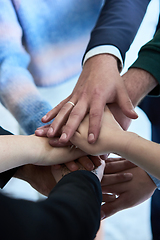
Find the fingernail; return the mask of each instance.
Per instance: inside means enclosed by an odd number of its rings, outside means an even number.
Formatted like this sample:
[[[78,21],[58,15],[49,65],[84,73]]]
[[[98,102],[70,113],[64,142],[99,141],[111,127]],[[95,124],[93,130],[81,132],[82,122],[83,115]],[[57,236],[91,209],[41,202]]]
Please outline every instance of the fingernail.
[[[41,118],[44,120],[47,118],[47,115],[46,115]]]
[[[78,170],[78,166],[76,164],[72,164],[70,167],[71,171],[75,171]]]
[[[94,165],[90,163],[87,164],[87,169],[91,171],[94,169]]]
[[[129,178],[133,177],[133,174],[131,173],[123,173],[124,177]]]
[[[101,212],[101,220],[102,220],[105,218],[105,214],[102,210]]]
[[[90,133],[88,137],[88,141],[90,142],[93,142],[95,138],[93,133]]]
[[[48,131],[48,133],[49,135],[53,133],[53,128],[51,126]]]
[[[63,133],[60,138],[60,140],[65,140],[67,137],[66,133]]]
[[[44,132],[43,129],[38,129],[34,132],[40,134],[44,134],[42,133]]]

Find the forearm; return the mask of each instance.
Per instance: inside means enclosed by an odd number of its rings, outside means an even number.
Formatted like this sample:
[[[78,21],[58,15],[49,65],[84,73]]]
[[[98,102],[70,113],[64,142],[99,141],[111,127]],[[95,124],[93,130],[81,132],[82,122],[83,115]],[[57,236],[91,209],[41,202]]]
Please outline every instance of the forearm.
[[[127,73],[123,76],[128,92],[133,103],[136,106],[142,98],[152,91],[151,95],[152,94],[155,95],[159,95],[160,93],[159,87],[160,81],[160,73],[159,69],[160,55],[160,32],[159,30],[151,41],[150,41],[141,48],[139,52],[137,60],[133,63]]]
[[[29,136],[0,136],[0,149],[1,155],[0,162],[1,160],[0,168],[0,172],[2,172],[12,168],[30,163],[32,163],[36,158],[36,152],[38,152],[38,148],[35,144],[34,146],[33,137]]]
[[[129,96],[134,106],[137,106],[142,99],[153,89],[158,85],[158,83],[156,79],[148,72],[142,69],[136,68],[131,68],[122,76],[124,80]]]
[[[123,157],[134,163],[152,175],[159,179],[160,179],[160,163],[159,159],[160,151],[160,145],[151,141],[145,139],[141,137],[135,133],[129,132],[123,132],[122,135],[123,135],[117,146],[118,153]]]
[[[22,135],[15,135],[13,136],[0,136],[0,147],[1,157],[0,172],[2,172],[15,167],[24,165],[28,164],[32,164],[42,166],[49,166],[53,165],[60,164],[72,161],[78,158],[86,155],[86,153],[75,147],[71,148],[70,146],[62,147],[52,147],[49,143],[49,139],[45,137],[38,137],[34,135],[28,135],[30,136]]]

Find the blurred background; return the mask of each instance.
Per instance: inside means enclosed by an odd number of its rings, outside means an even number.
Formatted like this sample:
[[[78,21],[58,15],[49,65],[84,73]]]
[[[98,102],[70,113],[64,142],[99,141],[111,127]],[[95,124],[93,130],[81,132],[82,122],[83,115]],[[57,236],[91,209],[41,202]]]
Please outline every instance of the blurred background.
[[[134,208],[122,211],[114,215],[103,221],[102,225],[103,237],[100,239],[111,240],[151,240],[150,219],[150,199],[142,204]],[[127,54],[124,68],[122,74],[123,74],[132,63],[136,59],[139,48],[149,40],[152,38],[158,20],[159,10],[159,0],[152,0],[148,8],[147,12],[136,37],[131,47]],[[45,198],[33,189],[30,185],[23,181],[13,178],[5,187],[2,191],[6,194],[13,197],[26,199],[36,201]],[[48,93],[48,89],[38,89],[44,97],[50,102],[53,107],[70,94],[72,91],[78,78],[78,75],[72,79],[51,88]],[[143,111],[136,107],[136,110],[139,116],[137,120],[133,120],[129,130],[137,133],[141,136],[147,139],[150,139],[151,135],[150,123]],[[1,126],[15,134],[20,134],[21,131],[17,122],[13,116],[0,104],[0,124]],[[55,96],[53,101],[52,96]]]

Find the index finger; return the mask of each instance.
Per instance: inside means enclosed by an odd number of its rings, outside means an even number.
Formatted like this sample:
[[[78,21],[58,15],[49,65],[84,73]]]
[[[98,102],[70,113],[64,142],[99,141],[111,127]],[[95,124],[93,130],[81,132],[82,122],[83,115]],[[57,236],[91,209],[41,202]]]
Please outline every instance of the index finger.
[[[106,104],[103,98],[99,96],[99,97],[93,99],[91,105],[89,113],[89,122],[88,137],[88,141],[90,144],[94,144],[98,138],[100,131],[101,126],[102,118],[104,111],[105,106]]]
[[[125,182],[131,181],[133,177],[133,174],[131,173],[117,173],[113,174],[108,174],[108,175],[106,174],[105,176],[105,173],[101,182],[101,186],[102,188],[108,186],[117,184]]]
[[[116,173],[120,172],[133,168],[137,167],[136,165],[125,159],[122,160],[111,161],[107,161],[106,163],[106,166],[104,171],[106,175],[107,174]]]

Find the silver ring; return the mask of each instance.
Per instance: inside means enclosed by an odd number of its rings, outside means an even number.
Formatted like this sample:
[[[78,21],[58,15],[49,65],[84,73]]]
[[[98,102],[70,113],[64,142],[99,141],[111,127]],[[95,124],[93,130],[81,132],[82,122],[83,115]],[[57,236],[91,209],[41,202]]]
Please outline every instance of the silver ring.
[[[73,102],[69,101],[67,102],[70,103],[74,108],[75,104]]]
[[[70,148],[71,151],[73,148],[78,149],[78,146],[76,146],[72,144],[72,145],[69,146]]]

